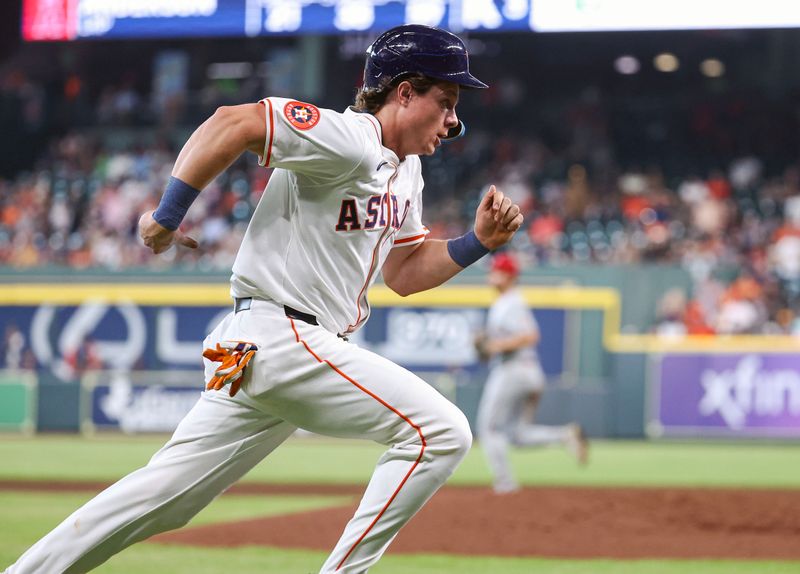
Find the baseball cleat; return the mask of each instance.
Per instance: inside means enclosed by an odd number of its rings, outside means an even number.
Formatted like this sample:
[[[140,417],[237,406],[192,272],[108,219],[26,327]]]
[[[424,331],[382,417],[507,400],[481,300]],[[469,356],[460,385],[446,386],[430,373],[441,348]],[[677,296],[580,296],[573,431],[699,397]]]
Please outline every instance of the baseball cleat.
[[[569,451],[573,454],[580,465],[586,465],[588,461],[588,439],[581,425],[577,423],[574,423],[568,426],[568,436],[566,441],[566,445]]]
[[[494,493],[497,495],[501,495],[512,494],[520,490],[520,485],[513,481],[509,481],[507,482],[502,482],[494,484],[493,487]]]

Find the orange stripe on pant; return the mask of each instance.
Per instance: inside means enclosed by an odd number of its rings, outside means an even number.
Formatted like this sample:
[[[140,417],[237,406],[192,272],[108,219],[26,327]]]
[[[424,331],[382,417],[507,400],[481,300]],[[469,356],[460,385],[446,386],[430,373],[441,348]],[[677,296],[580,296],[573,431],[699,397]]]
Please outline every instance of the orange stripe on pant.
[[[318,362],[327,364],[333,370],[342,377],[360,390],[374,399],[401,418],[417,431],[422,443],[420,454],[410,469],[385,505],[363,533],[348,551],[337,566],[337,570],[341,569],[345,562],[356,548],[371,530],[386,511],[397,496],[409,478],[412,473],[419,464],[427,447],[426,440],[419,426],[413,423],[410,419],[376,395],[362,386],[353,379],[344,373],[330,361],[320,358],[300,336],[297,330],[293,319],[289,318],[293,330],[298,343],[302,343],[305,348]]]

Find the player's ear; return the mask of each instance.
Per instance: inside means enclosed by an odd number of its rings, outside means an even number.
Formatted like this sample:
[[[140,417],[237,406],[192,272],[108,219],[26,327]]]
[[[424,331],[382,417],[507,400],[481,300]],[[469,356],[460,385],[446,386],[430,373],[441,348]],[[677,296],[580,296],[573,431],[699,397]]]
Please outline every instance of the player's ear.
[[[396,89],[396,93],[398,97],[398,101],[401,105],[406,106],[409,104],[415,92],[413,87],[409,81],[403,81],[398,84]]]

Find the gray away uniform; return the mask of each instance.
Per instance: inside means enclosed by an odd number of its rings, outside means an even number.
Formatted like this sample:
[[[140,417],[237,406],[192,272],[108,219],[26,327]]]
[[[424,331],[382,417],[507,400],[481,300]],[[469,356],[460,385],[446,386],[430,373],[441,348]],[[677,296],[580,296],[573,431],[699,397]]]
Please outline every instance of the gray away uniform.
[[[508,457],[509,442],[521,446],[536,446],[567,442],[570,435],[570,426],[547,426],[533,424],[522,417],[525,401],[531,394],[543,392],[546,379],[533,345],[493,357],[490,363],[490,372],[481,400],[478,413],[478,434],[494,479],[494,487],[497,492],[508,492],[518,488]],[[487,321],[487,336],[490,341],[533,332],[538,334],[540,328],[518,289],[510,289],[501,295],[489,309]]]

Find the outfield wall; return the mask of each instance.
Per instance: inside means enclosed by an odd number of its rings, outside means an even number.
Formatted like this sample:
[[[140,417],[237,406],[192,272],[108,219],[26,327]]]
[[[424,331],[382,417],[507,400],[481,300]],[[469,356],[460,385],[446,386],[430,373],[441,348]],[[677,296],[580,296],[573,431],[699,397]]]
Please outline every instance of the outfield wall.
[[[523,291],[541,326],[543,339],[539,349],[549,384],[539,417],[542,422],[582,421],[594,436],[628,437],[657,436],[710,436],[800,438],[800,340],[784,337],[687,337],[674,339],[622,332],[622,297],[616,287],[524,286]],[[230,308],[227,284],[167,284],[91,282],[62,284],[22,283],[0,285],[0,314],[5,328],[15,325],[25,340],[36,373],[6,373],[0,380],[0,429],[63,431],[121,429],[127,432],[164,431],[192,404],[200,385],[200,340]],[[482,324],[494,294],[487,286],[452,285],[402,299],[383,286],[374,287],[370,296],[374,313],[366,326],[353,340],[413,370],[455,401],[473,421],[487,371],[470,345],[474,333]],[[103,363],[104,371],[85,370],[89,353]]]

